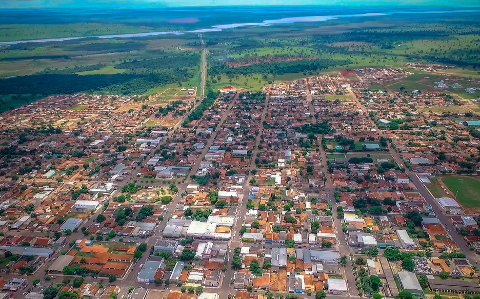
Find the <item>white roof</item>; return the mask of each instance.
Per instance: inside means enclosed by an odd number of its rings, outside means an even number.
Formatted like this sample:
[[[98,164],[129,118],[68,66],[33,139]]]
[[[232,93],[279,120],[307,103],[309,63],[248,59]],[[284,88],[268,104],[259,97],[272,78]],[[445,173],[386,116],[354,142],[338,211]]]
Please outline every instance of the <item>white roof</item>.
[[[346,281],[344,279],[328,278],[328,289],[331,290],[343,291],[345,292],[348,290]]]
[[[215,293],[204,293],[200,294],[197,298],[198,299],[218,299],[219,297],[219,295]]]
[[[460,206],[458,202],[454,199],[449,197],[440,197],[442,198],[437,198],[438,203],[443,207],[445,208],[448,207],[460,208]]]
[[[220,198],[224,198],[237,197],[237,192],[235,191],[219,191],[218,193],[218,197]]]
[[[95,207],[99,205],[99,202],[98,201],[86,200],[77,200],[75,203],[76,207],[77,205],[80,206],[95,206]]]
[[[400,239],[402,240],[403,244],[410,245],[415,245],[414,241],[413,240],[408,234],[406,230],[397,230],[397,234]]]

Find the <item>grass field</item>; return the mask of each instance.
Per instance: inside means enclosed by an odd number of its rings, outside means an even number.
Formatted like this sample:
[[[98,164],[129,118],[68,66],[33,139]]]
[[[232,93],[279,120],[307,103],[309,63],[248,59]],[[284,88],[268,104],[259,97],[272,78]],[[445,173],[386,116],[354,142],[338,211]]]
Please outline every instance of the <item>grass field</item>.
[[[439,184],[438,179],[439,178],[433,177],[429,177],[430,183],[425,184],[425,185],[435,198],[446,197],[449,195],[441,188],[440,182]]]
[[[325,96],[326,100],[330,101],[334,101],[338,99],[338,100],[345,101],[351,100],[351,96],[349,95],[327,95]]]
[[[476,208],[480,207],[480,180],[475,179],[475,178],[459,176],[449,176],[441,178],[441,180],[447,187],[461,204],[469,208]]]
[[[123,69],[118,69],[114,68],[114,65],[108,65],[98,70],[79,72],[76,74],[81,75],[86,75],[105,74],[120,74],[125,72],[125,70]]]
[[[78,111],[86,109],[88,106],[86,105],[78,105],[73,107],[72,106],[71,110]]]

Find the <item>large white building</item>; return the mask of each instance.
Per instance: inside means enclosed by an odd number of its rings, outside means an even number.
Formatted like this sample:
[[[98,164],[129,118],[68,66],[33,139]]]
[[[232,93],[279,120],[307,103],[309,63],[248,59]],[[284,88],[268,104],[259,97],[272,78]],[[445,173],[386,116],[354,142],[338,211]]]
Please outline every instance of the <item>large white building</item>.
[[[440,206],[446,213],[453,214],[463,214],[463,209],[461,205],[454,199],[449,197],[442,197],[440,198],[436,198],[437,201]]]
[[[73,208],[74,209],[77,211],[85,211],[96,210],[97,206],[98,208],[99,203],[98,201],[84,200],[77,200],[74,205]]]
[[[415,243],[413,239],[409,236],[406,230],[397,230],[397,234],[400,241],[404,249],[411,249],[415,247]]]

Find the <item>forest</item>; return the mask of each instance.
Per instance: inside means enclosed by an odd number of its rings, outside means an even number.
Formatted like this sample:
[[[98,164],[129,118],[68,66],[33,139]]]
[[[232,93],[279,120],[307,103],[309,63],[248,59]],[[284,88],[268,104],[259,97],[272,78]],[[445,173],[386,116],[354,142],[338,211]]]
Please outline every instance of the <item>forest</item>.
[[[302,60],[271,63],[264,63],[246,66],[236,67],[229,67],[225,65],[215,66],[209,69],[209,74],[214,76],[216,75],[225,74],[229,75],[236,74],[246,75],[253,74],[262,74],[281,75],[289,73],[299,73],[324,69],[331,67],[340,66],[348,64],[352,62],[348,60],[337,60],[315,59],[308,60]]]

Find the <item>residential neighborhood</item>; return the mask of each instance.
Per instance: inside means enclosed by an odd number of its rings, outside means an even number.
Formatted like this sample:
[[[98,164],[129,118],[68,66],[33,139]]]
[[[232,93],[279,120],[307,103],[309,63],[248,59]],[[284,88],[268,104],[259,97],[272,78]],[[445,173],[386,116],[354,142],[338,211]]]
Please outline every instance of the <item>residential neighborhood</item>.
[[[0,115],[0,298],[194,298],[203,299],[246,298],[398,298],[407,293],[418,298],[433,298],[437,294],[467,299],[480,293],[478,259],[480,250],[479,207],[473,203],[480,195],[456,186],[478,186],[480,137],[478,116],[471,112],[452,114],[437,108],[470,105],[440,89],[425,90],[379,89],[371,87],[409,77],[411,72],[387,67],[349,70],[291,81],[273,82],[259,92],[247,92],[225,85],[206,109],[199,109],[207,98],[197,97],[197,89],[189,86],[174,87],[150,96],[64,95],[51,96]]]

